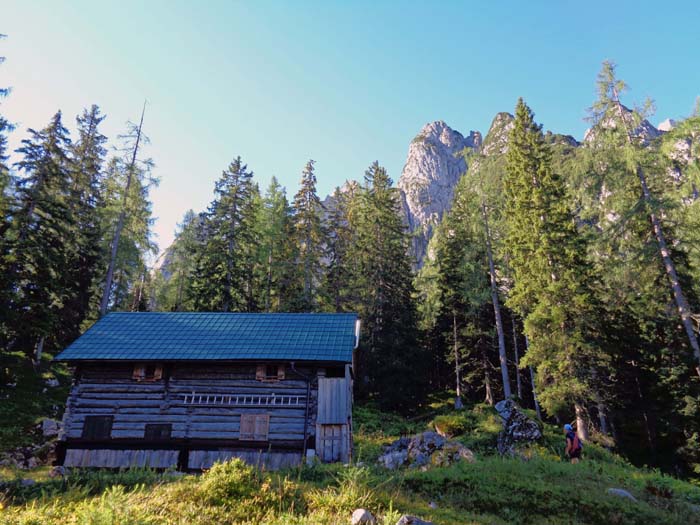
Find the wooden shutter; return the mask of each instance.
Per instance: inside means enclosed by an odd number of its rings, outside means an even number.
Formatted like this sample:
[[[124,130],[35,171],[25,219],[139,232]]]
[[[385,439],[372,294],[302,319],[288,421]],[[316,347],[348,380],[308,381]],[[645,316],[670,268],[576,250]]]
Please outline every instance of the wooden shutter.
[[[279,365],[278,367],[277,378],[280,382],[281,381],[285,379],[285,365]]]
[[[163,369],[162,365],[158,365],[160,366],[156,366],[153,378],[154,381],[158,381],[162,379],[163,373]]]
[[[255,432],[255,414],[242,414],[240,422],[240,440],[253,440]]]
[[[113,422],[113,416],[86,416],[84,423],[82,435],[82,439],[99,440],[109,439],[111,437],[111,433]]]
[[[145,376],[145,366],[143,365],[135,365],[133,370],[132,379],[139,381],[143,380]]]
[[[243,441],[267,441],[269,428],[269,414],[241,414],[239,439]]]
[[[255,432],[254,439],[257,441],[268,441],[269,421],[269,415],[265,414],[255,416]]]
[[[266,372],[266,366],[264,365],[257,365],[256,372],[256,380],[260,381],[264,381],[265,380]]]

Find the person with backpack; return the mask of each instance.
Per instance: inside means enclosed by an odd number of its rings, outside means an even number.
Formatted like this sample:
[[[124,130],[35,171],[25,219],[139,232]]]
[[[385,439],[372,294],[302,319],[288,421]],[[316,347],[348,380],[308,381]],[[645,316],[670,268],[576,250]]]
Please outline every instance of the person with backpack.
[[[578,463],[582,453],[583,446],[579,438],[573,428],[571,424],[564,424],[564,431],[566,435],[566,444],[565,453],[570,459],[572,464]]]

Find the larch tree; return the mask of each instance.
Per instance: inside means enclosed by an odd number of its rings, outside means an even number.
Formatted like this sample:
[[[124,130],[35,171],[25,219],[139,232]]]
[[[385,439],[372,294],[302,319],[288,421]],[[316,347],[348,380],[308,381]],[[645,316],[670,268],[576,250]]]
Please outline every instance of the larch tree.
[[[326,244],[326,235],[322,222],[322,204],[317,194],[315,169],[313,160],[309,160],[303,170],[300,187],[294,198],[292,206],[293,213],[294,237],[296,253],[297,272],[300,290],[294,309],[301,311],[316,311],[321,305],[320,286],[323,281],[324,266],[322,260]]]

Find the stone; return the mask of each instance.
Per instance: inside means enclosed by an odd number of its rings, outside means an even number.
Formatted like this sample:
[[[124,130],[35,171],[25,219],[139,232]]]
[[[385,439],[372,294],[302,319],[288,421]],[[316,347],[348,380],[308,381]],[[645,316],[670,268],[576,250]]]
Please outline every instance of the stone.
[[[607,488],[607,494],[627,499],[637,503],[637,500],[631,493],[626,490],[618,488]]]
[[[676,125],[677,124],[675,120],[670,118],[667,118],[658,125],[657,128],[659,131],[666,132],[671,131]]]
[[[432,509],[436,509],[438,508],[438,504],[436,502],[432,501],[429,502],[429,507]]]
[[[366,509],[358,508],[353,512],[351,520],[351,525],[375,525],[376,521],[373,515]]]
[[[54,388],[59,386],[59,381],[55,378],[50,378],[46,380],[45,383],[47,387]]]
[[[51,419],[43,419],[41,425],[41,429],[43,437],[53,437],[58,435],[60,430],[60,424],[58,421]]]
[[[514,455],[516,445],[536,441],[543,437],[539,424],[525,415],[513,400],[507,399],[496,404],[495,408],[502,420],[503,426],[503,431],[499,434],[497,444],[498,452],[503,455],[507,454]]]
[[[397,521],[396,525],[434,525],[433,522],[426,521],[414,516],[408,515],[404,515]]]
[[[385,447],[384,452],[377,461],[387,469],[393,470],[405,466],[426,470],[433,466],[447,466],[458,461],[466,461],[471,462],[476,461],[473,452],[457,441],[451,441],[435,432],[427,431],[409,438],[402,438]]]
[[[36,481],[33,479],[29,478],[25,478],[21,480],[20,483],[22,487],[27,487],[32,486],[36,484]]]
[[[28,469],[33,469],[40,465],[36,457],[30,457],[26,460],[26,464],[25,468]]]
[[[397,185],[400,190],[408,230],[412,235],[412,250],[418,269],[422,266],[433,230],[451,206],[455,187],[460,178],[467,170],[466,160],[459,154],[466,148],[475,152],[481,145],[482,139],[480,132],[473,131],[466,137],[450,127],[442,120],[426,124],[410,144],[406,161]]]
[[[50,478],[54,478],[65,477],[67,473],[67,469],[65,467],[61,466],[54,466],[49,472],[49,474],[48,474]]]

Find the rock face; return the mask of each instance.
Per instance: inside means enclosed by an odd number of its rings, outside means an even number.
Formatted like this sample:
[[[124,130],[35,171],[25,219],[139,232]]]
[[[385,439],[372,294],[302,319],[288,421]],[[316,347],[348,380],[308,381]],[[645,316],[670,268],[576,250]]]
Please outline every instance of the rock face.
[[[647,144],[662,134],[662,132],[650,123],[648,120],[644,119],[632,130],[632,136],[640,140],[642,144]],[[615,129],[618,120],[617,115],[609,115],[599,121],[597,125],[605,129]],[[622,108],[623,119],[631,129],[635,125],[633,111],[623,105]],[[590,143],[595,139],[596,133],[596,127],[593,127],[585,131],[583,142]]]
[[[458,461],[474,462],[475,458],[473,452],[457,441],[450,441],[434,432],[424,432],[410,438],[406,437],[400,439],[385,447],[384,454],[377,459],[381,465],[388,469],[396,469],[403,466],[417,467],[440,466],[447,466]]]
[[[506,112],[500,112],[494,118],[487,134],[483,142],[481,153],[486,156],[505,154],[507,149],[509,134],[514,126],[514,116]]]
[[[523,413],[520,409],[511,399],[498,402],[494,407],[503,421],[503,431],[499,434],[498,441],[498,452],[503,455],[508,454],[513,455],[515,451],[515,446],[522,443],[527,443],[538,440],[542,437],[542,433],[538,424]]]
[[[454,189],[461,176],[466,172],[467,164],[460,154],[465,148],[472,150],[480,148],[482,140],[481,133],[473,131],[466,137],[451,128],[444,121],[436,121],[426,125],[410,144],[406,162],[397,184],[401,192],[408,228],[413,236],[413,253],[418,269],[422,266],[428,243],[434,228],[451,205]]]

